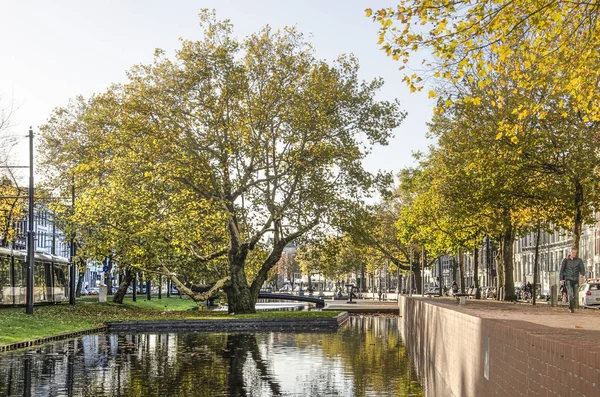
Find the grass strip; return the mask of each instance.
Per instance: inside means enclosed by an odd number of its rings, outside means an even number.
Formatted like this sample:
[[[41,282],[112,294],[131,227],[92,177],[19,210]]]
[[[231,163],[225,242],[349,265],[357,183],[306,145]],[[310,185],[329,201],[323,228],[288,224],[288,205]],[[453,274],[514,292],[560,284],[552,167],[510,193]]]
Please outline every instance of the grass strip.
[[[34,339],[41,338],[98,327],[107,322],[156,320],[211,319],[215,320],[277,318],[332,318],[341,312],[303,311],[264,311],[253,314],[239,315],[230,315],[224,311],[189,310],[199,306],[190,299],[181,299],[177,297],[160,299],[144,300],[138,298],[137,302],[132,302],[130,298],[126,299],[123,305],[111,303],[98,303],[96,299],[85,298],[77,301],[74,307],[65,304],[45,306],[35,306],[33,315],[26,315],[24,307],[0,309],[0,345],[10,344]]]

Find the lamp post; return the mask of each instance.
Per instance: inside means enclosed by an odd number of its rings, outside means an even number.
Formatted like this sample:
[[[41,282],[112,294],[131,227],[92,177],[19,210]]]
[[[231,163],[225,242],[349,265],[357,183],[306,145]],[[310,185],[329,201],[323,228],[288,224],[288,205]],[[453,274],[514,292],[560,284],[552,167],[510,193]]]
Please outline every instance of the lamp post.
[[[33,146],[33,131],[30,126],[29,133],[29,147],[30,151],[29,156],[29,168],[30,172],[29,181],[29,201],[28,216],[29,220],[28,224],[27,241],[27,253],[26,294],[26,314],[33,314],[33,307],[34,299],[33,295],[34,273],[34,246],[35,242],[34,221],[34,179]]]
[[[75,280],[77,271],[76,258],[76,249],[75,232],[76,231],[72,230],[71,237],[71,265],[69,269],[70,273],[69,281],[69,301],[70,305],[75,306],[75,301],[76,285]],[[73,176],[72,183],[71,195],[72,203],[72,208],[73,216],[75,213],[75,180]]]

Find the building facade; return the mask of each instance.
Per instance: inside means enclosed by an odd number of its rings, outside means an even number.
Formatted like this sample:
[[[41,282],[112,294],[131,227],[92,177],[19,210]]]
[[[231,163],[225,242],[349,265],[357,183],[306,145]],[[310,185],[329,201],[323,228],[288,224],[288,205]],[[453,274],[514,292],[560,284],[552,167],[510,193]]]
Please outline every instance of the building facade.
[[[70,248],[69,243],[63,231],[58,228],[54,219],[52,211],[38,204],[35,211],[34,220],[35,244],[35,251],[59,256],[67,258],[70,258]],[[17,238],[10,248],[17,250],[21,250],[25,251],[27,248],[27,238],[28,216],[16,223]]]

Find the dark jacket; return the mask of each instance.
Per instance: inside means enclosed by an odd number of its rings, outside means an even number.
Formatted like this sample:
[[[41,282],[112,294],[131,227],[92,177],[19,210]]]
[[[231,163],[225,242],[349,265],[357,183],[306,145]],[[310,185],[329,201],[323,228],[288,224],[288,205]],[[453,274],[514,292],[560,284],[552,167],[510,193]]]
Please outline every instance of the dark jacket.
[[[585,275],[586,270],[583,262],[581,258],[577,258],[573,259],[569,258],[564,258],[561,264],[560,272],[559,276],[561,281],[564,280],[579,281],[579,275]]]

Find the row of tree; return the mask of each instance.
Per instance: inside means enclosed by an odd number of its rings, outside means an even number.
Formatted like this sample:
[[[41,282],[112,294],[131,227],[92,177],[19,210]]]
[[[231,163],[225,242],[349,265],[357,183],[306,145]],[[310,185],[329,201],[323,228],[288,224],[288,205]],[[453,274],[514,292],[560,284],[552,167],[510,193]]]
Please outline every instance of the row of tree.
[[[513,243],[518,235],[534,231],[563,228],[572,231],[574,248],[578,248],[583,223],[594,221],[592,215],[598,204],[600,151],[599,129],[600,115],[600,61],[597,50],[600,39],[597,19],[600,8],[596,3],[551,1],[544,2],[479,0],[475,1],[405,0],[396,8],[373,11],[368,9],[366,14],[381,24],[380,43],[388,55],[408,66],[411,55],[424,50],[431,55],[417,73],[406,74],[405,79],[412,91],[421,90],[427,78],[435,88],[428,95],[439,100],[428,131],[437,141],[426,153],[417,155],[418,166],[400,172],[399,200],[401,207],[397,223],[400,241],[421,243],[430,253],[461,253],[478,247],[486,235],[499,245],[498,269],[499,285],[505,289],[505,300],[515,299],[513,272]]]

